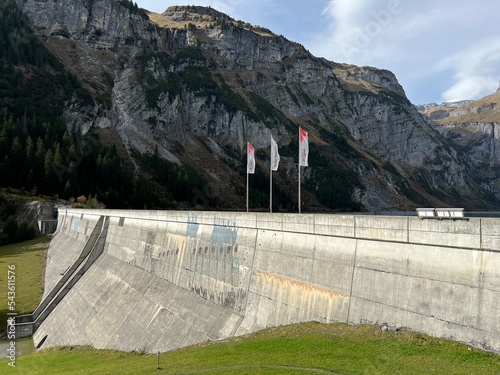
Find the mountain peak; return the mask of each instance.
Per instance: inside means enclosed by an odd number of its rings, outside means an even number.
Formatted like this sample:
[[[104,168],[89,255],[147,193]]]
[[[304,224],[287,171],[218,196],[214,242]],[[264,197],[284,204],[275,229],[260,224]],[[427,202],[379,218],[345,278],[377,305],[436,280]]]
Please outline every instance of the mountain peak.
[[[160,26],[170,28],[183,28],[189,25],[194,25],[198,28],[204,28],[218,22],[230,22],[234,21],[232,18],[225,14],[210,7],[188,5],[188,6],[169,6],[166,11],[160,14],[152,12],[148,13],[150,20]]]
[[[179,29],[192,25],[201,29],[213,27],[215,25],[222,26],[227,25],[231,25],[244,28],[263,36],[276,36],[270,30],[241,21],[237,21],[226,14],[210,7],[189,5],[187,6],[169,6],[166,11],[162,13],[148,12],[149,19],[154,23],[161,27]]]
[[[228,20],[232,19],[227,15],[210,7],[200,6],[193,6],[189,5],[187,6],[172,6],[168,7],[166,11],[162,13],[162,16],[167,17],[179,22],[198,21],[201,19],[209,18],[211,19],[216,18],[220,18]]]

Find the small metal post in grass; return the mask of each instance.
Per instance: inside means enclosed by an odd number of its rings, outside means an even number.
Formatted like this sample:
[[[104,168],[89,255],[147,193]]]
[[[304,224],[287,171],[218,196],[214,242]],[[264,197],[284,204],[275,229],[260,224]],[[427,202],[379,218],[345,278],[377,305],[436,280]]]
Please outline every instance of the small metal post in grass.
[[[155,370],[160,370],[160,351],[158,351],[157,354],[157,369]]]

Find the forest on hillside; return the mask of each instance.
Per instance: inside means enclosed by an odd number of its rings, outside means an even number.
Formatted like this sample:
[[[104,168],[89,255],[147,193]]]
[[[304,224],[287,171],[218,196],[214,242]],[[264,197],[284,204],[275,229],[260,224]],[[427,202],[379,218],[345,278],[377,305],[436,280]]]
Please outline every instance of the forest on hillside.
[[[131,161],[119,156],[115,146],[103,146],[97,134],[91,132],[83,137],[77,129],[69,131],[61,119],[65,101],[76,98],[83,104],[92,104],[93,100],[90,94],[82,87],[77,78],[65,70],[63,66],[34,35],[25,16],[20,12],[13,0],[8,0],[0,4],[0,173],[0,186],[16,188],[31,192],[67,199],[83,195],[95,197],[109,208],[164,208],[175,207],[179,201],[191,200],[190,190],[202,188],[204,181],[195,171],[177,166],[160,158],[157,152],[144,155],[136,154],[137,161],[143,168],[136,172]]]

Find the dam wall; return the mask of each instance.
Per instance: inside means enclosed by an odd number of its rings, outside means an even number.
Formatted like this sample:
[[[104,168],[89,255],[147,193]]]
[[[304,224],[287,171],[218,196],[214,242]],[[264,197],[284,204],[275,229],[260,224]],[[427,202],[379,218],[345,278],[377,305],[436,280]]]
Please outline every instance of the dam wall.
[[[64,209],[59,211],[58,230],[49,247],[45,289],[60,283],[66,269],[78,259],[98,221],[106,219],[107,231],[102,239],[103,249],[89,264],[88,268],[40,324],[34,335],[35,346],[41,348],[60,345],[91,345],[95,347],[148,352],[165,351],[209,340],[219,340],[269,327],[307,321],[361,323],[384,323],[455,340],[500,353],[500,219],[475,218],[464,220],[423,220],[413,217],[301,214],[167,211],[93,210]]]

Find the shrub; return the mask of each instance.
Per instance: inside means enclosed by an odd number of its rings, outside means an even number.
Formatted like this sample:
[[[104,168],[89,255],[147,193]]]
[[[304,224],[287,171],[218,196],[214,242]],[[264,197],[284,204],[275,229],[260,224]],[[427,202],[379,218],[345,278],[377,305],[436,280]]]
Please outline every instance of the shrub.
[[[6,236],[4,243],[10,243],[19,242],[32,239],[36,237],[36,229],[33,225],[29,225],[26,220],[22,220],[19,225],[14,218],[10,217],[6,222],[3,231]]]

